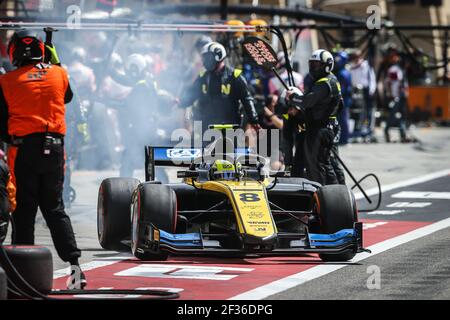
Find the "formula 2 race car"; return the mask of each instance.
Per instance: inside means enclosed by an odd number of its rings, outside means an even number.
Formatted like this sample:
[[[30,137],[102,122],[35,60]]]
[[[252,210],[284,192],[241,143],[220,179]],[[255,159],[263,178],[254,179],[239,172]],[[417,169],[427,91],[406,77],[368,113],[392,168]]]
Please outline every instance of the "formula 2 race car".
[[[122,250],[126,244],[135,256],[142,260],[165,260],[170,255],[271,256],[317,253],[323,261],[347,261],[352,259],[356,253],[364,251],[362,223],[358,222],[356,202],[353,193],[348,187],[341,185],[322,186],[315,182],[304,179],[287,177],[285,172],[273,174],[271,183],[264,167],[266,159],[245,149],[235,149],[230,153],[215,153],[205,149],[146,147],[146,183],[132,178],[110,178],[103,181],[99,189],[98,200],[98,236],[101,247],[111,250]],[[177,172],[182,183],[164,184],[153,180],[155,169],[157,165],[188,166],[187,170]],[[229,143],[224,135],[218,142]]]

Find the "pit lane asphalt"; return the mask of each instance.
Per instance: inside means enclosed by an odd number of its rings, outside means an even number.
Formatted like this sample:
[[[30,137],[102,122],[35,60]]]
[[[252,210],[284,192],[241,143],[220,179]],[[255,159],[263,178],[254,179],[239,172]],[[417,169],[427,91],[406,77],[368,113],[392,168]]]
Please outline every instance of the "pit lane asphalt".
[[[331,273],[278,294],[269,297],[266,299],[279,300],[295,299],[297,300],[320,299],[355,300],[362,299],[366,300],[385,299],[391,300],[406,299],[450,299],[450,229],[444,229],[428,236],[402,245]],[[375,265],[380,271],[380,289],[368,289],[367,282],[372,273],[367,273],[368,268]]]
[[[375,144],[355,144],[340,148],[341,156],[356,177],[361,177],[367,173],[372,172],[378,175],[383,185],[450,168],[450,128],[418,128],[412,130],[412,134],[419,139],[422,143],[408,144],[393,143],[389,144],[382,142]],[[116,252],[105,251],[99,247],[97,236],[96,217],[97,194],[99,185],[104,178],[118,176],[118,171],[75,171],[72,177],[72,184],[77,192],[77,199],[68,212],[71,217],[79,246],[83,252],[80,262],[85,263],[91,261],[96,258],[114,256]],[[332,299],[350,297],[355,290],[360,293],[366,290],[366,297],[381,297],[380,291],[368,290],[365,285],[368,275],[364,266],[359,274],[350,272],[353,267],[347,267],[334,273],[279,294],[285,299],[322,298],[334,289],[339,294],[326,296]],[[450,256],[448,252],[436,253],[431,248],[441,248],[439,235],[443,233],[450,234],[450,230],[446,229],[441,232],[423,238],[360,262],[366,264],[371,263],[378,264],[381,268],[382,278],[389,274],[389,267],[398,266],[397,275],[402,278],[414,280],[412,275],[409,279],[407,274],[408,270],[416,272],[408,255],[395,254],[396,250],[402,253],[401,247],[413,247],[417,242],[419,251],[430,243],[430,251],[428,258],[425,254],[423,262],[437,260],[436,269],[443,263],[443,257]],[[36,243],[47,246],[52,250],[55,270],[68,266],[59,259],[54,249],[48,230],[39,213],[36,225]],[[321,296],[307,295],[302,294],[303,288],[317,281],[323,281],[329,286],[321,289],[326,291]],[[449,298],[448,291],[449,285],[441,281],[447,293],[441,296]],[[417,280],[425,280],[425,271],[417,276]],[[328,277],[339,277],[332,281],[325,281]],[[143,171],[134,174],[142,179]],[[171,172],[171,178],[176,175],[176,170]],[[352,285],[355,289],[343,290]],[[427,286],[432,288],[437,286],[431,283]],[[377,136],[382,140],[381,130]],[[372,183],[365,187],[374,187]],[[384,284],[389,282],[382,282],[382,291]],[[398,298],[385,296],[385,298]],[[321,290],[316,289],[316,294]],[[430,271],[436,270],[431,267]],[[346,276],[340,277],[341,273]]]

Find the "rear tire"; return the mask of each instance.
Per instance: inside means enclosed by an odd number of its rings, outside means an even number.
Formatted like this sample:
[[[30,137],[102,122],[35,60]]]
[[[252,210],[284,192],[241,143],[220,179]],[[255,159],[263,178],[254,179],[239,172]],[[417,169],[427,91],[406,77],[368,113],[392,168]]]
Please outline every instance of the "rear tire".
[[[148,261],[160,261],[165,260],[169,257],[169,252],[155,252],[151,251],[145,247],[146,230],[148,230],[148,226],[152,224],[159,229],[175,234],[177,219],[177,203],[175,192],[169,187],[164,185],[151,183],[140,184],[133,197],[132,218],[132,252],[134,256],[141,260]]]
[[[128,250],[120,241],[130,238],[131,219],[130,210],[133,192],[139,184],[139,180],[131,178],[110,178],[104,180],[99,188],[97,212],[97,226],[99,243],[104,249],[121,251]]]
[[[53,269],[52,254],[48,248],[39,246],[4,246],[6,254],[14,267],[25,281],[32,287],[41,294],[46,295],[51,292],[53,285]],[[2,267],[6,272],[8,279],[26,293],[34,297],[39,296],[26,287],[5,261],[1,261]],[[18,298],[20,297],[10,296],[12,298]]]
[[[326,234],[330,234],[335,233],[343,229],[353,229],[355,221],[357,223],[357,211],[355,199],[350,189],[343,185],[328,185],[318,189],[314,196],[313,210],[319,217],[319,225],[312,229],[317,230],[321,233]],[[328,261],[339,262],[351,260],[356,254],[353,250],[347,250],[342,253],[336,254],[320,254],[319,257],[324,261]]]

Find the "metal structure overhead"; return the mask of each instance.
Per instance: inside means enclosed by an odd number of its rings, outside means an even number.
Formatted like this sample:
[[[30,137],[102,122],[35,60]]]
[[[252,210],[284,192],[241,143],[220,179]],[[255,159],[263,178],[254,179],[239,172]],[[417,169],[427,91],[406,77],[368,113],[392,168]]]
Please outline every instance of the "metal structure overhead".
[[[248,5],[229,5],[227,6],[211,4],[172,4],[170,5],[155,5],[147,10],[151,13],[162,15],[173,14],[177,13],[182,14],[196,15],[215,14],[221,15],[221,19],[226,19],[228,14],[252,14],[272,16],[277,15],[296,19],[300,20],[305,19],[309,19],[318,21],[357,24],[366,24],[365,18],[358,18],[345,15],[300,7],[290,8],[281,8],[273,6],[263,5],[256,6]]]
[[[289,8],[280,8],[275,6],[263,5],[254,6],[250,5],[229,5],[226,0],[221,0],[220,4],[181,4],[159,5],[153,5],[147,9],[148,13],[159,15],[178,14],[194,16],[203,15],[210,15],[215,14],[219,15],[221,20],[226,20],[229,14],[238,14],[245,15],[254,14],[266,16],[273,16],[277,15],[291,18],[299,20],[308,19],[324,22],[329,22],[355,24],[360,24],[365,25],[365,17],[358,18],[340,14],[301,7]],[[28,22],[36,20],[36,16],[28,14],[27,10],[23,9],[18,11],[25,15],[19,18],[9,17],[0,17],[1,21],[15,20],[28,21]],[[120,23],[125,23],[135,21],[140,19],[138,16],[127,18],[119,18],[107,19]],[[103,19],[96,19],[97,22]]]
[[[44,27],[49,27],[56,28],[60,30],[84,30],[95,31],[99,30],[106,31],[127,31],[134,30],[150,32],[178,31],[187,32],[252,32],[257,31],[258,27],[252,26],[235,26],[219,24],[179,24],[175,23],[169,24],[146,24],[134,22],[124,23],[112,23],[104,22],[100,23],[88,22],[82,22],[77,25],[64,22],[53,22],[49,21],[41,22],[0,22],[0,29],[17,29],[21,28],[34,29],[41,29]]]

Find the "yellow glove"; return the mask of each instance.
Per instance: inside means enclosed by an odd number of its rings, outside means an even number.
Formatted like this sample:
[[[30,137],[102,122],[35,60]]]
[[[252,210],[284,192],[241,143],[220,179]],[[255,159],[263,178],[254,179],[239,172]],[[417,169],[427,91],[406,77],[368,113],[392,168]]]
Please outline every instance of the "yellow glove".
[[[60,64],[60,60],[56,50],[56,47],[54,46],[46,45],[46,47],[50,53],[51,55],[50,60],[51,64],[58,65]]]

